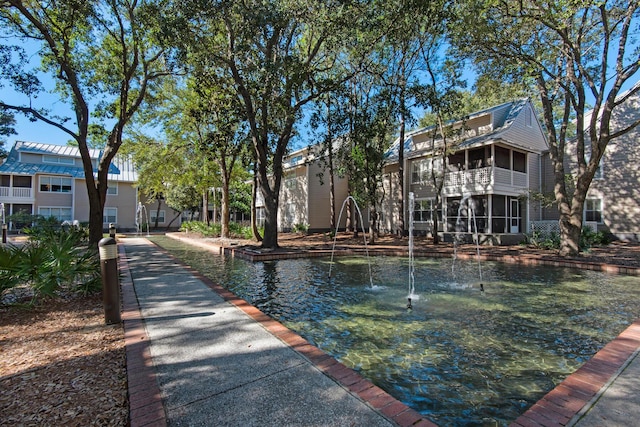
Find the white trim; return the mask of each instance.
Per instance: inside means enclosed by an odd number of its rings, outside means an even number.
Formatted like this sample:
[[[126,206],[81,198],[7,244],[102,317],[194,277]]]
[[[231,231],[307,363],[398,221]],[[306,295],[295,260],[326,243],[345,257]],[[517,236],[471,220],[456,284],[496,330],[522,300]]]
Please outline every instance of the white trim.
[[[117,224],[118,214],[118,208],[116,207],[104,207],[103,210],[103,224],[107,224],[112,223]],[[109,219],[108,217],[106,222],[105,220],[106,215],[107,217],[107,211],[109,211],[110,210],[115,211],[115,219],[113,220],[107,220]]]
[[[71,157],[67,157],[63,156],[48,154],[42,154],[42,162],[48,164],[55,164],[71,166],[75,166],[75,159]]]
[[[70,222],[73,218],[73,208],[69,206],[38,206],[37,209],[37,214],[46,217],[44,218],[55,217],[61,221],[69,220]],[[68,209],[69,211],[69,217],[67,218],[63,218],[62,219],[60,215],[53,215],[51,212],[52,209],[59,209],[57,210]],[[48,209],[50,213],[46,215],[41,213],[42,208],[43,209]]]
[[[65,194],[73,194],[73,180],[71,177],[50,175],[38,175],[38,192],[42,193]],[[60,187],[61,191],[52,191],[51,189],[53,186],[52,180],[59,179],[60,181]],[[49,180],[49,184],[44,184],[50,186],[50,190],[42,190],[42,182],[45,178]],[[65,187],[63,180],[68,180],[69,184],[69,191],[62,191],[62,188]]]
[[[108,181],[107,184],[107,191],[106,195],[109,196],[117,196],[118,194],[118,182],[116,181]],[[110,189],[111,190],[114,189],[115,191],[110,193]]]

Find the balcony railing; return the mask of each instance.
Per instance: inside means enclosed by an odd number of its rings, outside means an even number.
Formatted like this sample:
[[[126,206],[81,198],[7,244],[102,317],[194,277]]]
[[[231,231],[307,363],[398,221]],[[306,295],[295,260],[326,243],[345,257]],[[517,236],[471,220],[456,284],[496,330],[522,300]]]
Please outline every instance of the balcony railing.
[[[32,189],[29,187],[0,187],[0,197],[6,198],[27,199],[32,198]]]
[[[476,192],[486,191],[497,185],[510,186],[520,188],[527,187],[528,183],[528,177],[526,173],[505,169],[490,166],[490,167],[481,168],[447,173],[445,179],[445,187],[446,191],[451,193],[467,191]]]

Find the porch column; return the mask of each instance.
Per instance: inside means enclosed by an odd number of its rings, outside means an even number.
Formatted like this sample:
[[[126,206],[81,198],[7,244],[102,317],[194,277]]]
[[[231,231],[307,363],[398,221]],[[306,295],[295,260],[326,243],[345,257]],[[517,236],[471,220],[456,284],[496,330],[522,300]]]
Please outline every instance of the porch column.
[[[493,194],[489,194],[488,197],[488,202],[487,207],[488,211],[487,216],[488,220],[487,229],[488,234],[492,234],[493,232],[492,228],[493,198]]]

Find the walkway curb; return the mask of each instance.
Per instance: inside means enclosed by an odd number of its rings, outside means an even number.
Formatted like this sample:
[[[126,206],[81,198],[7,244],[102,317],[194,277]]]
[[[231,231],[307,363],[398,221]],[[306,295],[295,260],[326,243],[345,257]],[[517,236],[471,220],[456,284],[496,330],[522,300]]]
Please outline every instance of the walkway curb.
[[[131,427],[141,427],[146,426],[165,427],[167,423],[161,393],[156,376],[156,372],[151,356],[149,338],[146,333],[143,319],[140,312],[131,274],[126,256],[124,245],[118,244],[122,306],[122,317],[124,330],[126,353],[127,377],[130,412],[129,422]]]

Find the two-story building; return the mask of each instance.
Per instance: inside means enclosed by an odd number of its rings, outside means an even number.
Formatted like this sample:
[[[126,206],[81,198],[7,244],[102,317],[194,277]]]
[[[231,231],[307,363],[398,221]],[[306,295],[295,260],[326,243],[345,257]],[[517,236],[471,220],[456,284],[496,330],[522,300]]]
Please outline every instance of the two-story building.
[[[17,141],[0,167],[0,203],[7,218],[19,213],[49,217],[55,217],[61,221],[87,223],[89,218],[89,203],[80,153],[78,147]],[[103,224],[106,230],[110,223],[116,224],[119,231],[134,231],[140,229],[146,223],[153,225],[157,216],[159,227],[169,222],[170,209],[158,201],[140,204],[141,198],[136,187],[137,175],[132,160],[117,155],[109,168],[107,196],[103,214]],[[93,149],[89,151],[95,168],[101,155],[101,151]],[[9,224],[10,229],[18,229],[24,225],[12,220]]]
[[[528,223],[541,217],[540,205],[531,201],[530,193],[541,191],[540,171],[541,157],[548,149],[548,144],[531,102],[527,98],[503,104],[471,114],[464,120],[447,125],[456,135],[447,137],[447,147],[444,151],[445,140],[434,126],[408,132],[404,142],[404,189],[398,189],[398,150],[400,141],[396,140],[387,154],[388,162],[385,171],[385,193],[389,194],[384,207],[384,228],[396,232],[400,213],[397,209],[397,200],[402,196],[406,202],[412,192],[415,198],[413,217],[415,231],[425,234],[442,233],[446,239],[452,233],[478,232],[485,243],[517,243],[528,230]],[[443,182],[441,192],[442,210],[436,204],[436,187],[431,179],[434,175]],[[435,215],[438,215],[438,230],[433,229]],[[406,216],[404,223],[409,224]]]
[[[512,243],[521,241],[523,233],[529,232],[529,222],[541,219],[541,206],[529,197],[532,192],[541,192],[541,157],[548,149],[547,142],[532,105],[528,98],[506,103],[471,114],[465,120],[450,124],[450,128],[457,130],[455,137],[449,137],[447,151],[443,152],[444,140],[435,126],[408,132],[404,141],[404,188],[399,188],[398,139],[388,149],[381,190],[384,195],[380,210],[380,231],[398,233],[400,224],[399,199],[405,200],[404,225],[409,223],[409,215],[413,215],[414,228],[418,234],[432,234],[437,231],[447,238],[453,233],[468,233],[477,231],[486,243]],[[308,223],[310,230],[328,230],[330,216],[329,201],[328,171],[322,166],[324,153],[315,145],[292,153],[285,159],[279,216],[279,229],[286,232],[296,223]],[[336,177],[336,210],[340,209],[344,199],[348,196],[346,178]],[[432,182],[432,171],[443,183],[441,194],[442,208],[436,206],[436,189]],[[415,201],[413,212],[409,213],[409,193],[414,193]],[[362,206],[364,223],[369,224],[368,210]],[[438,230],[434,230],[434,215],[438,215]],[[339,227],[344,227],[344,218]]]
[[[303,224],[312,232],[325,231],[329,230],[331,222],[329,172],[324,160],[326,160],[326,153],[319,144],[292,152],[285,157],[283,164],[284,173],[282,179],[280,193],[280,202],[278,208],[278,230],[285,232],[293,230],[296,225]],[[334,174],[334,191],[336,207],[336,222],[339,218],[339,211],[344,200],[348,196],[347,179]],[[258,191],[256,204],[258,218],[264,218],[264,205],[261,193]],[[340,227],[344,227],[347,216],[343,216]]]

